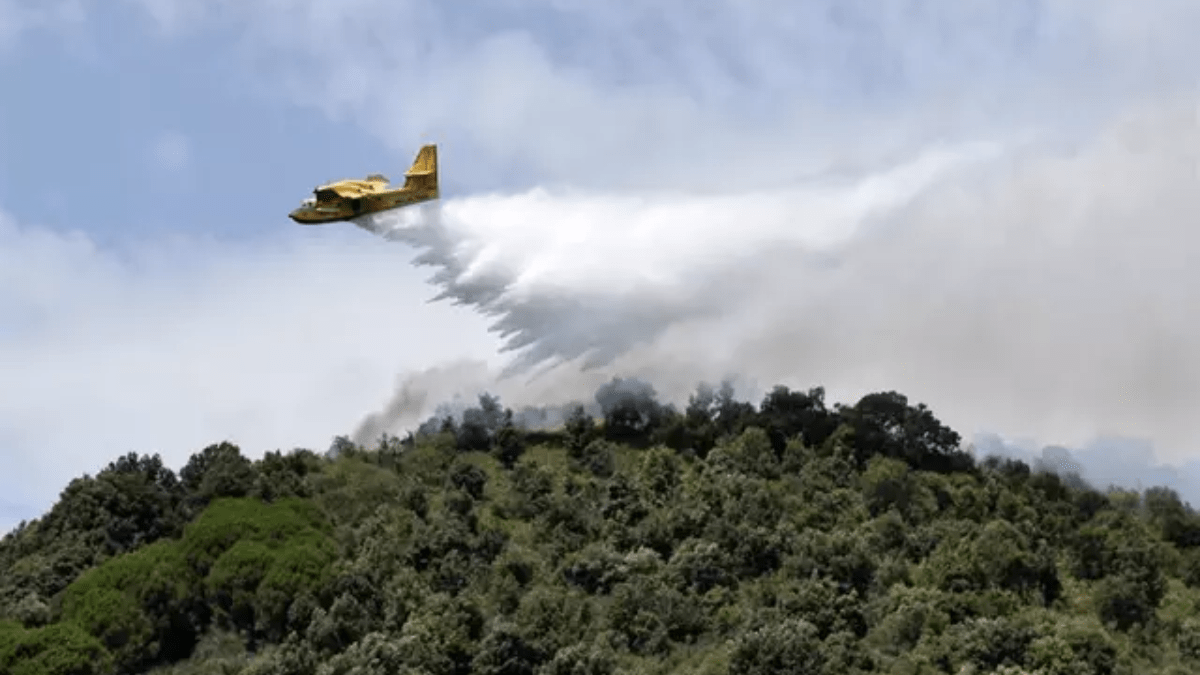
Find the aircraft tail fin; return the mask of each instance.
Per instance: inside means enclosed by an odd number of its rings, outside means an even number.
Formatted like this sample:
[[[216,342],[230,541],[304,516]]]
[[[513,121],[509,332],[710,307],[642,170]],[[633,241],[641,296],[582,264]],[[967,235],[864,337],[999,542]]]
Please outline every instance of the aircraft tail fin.
[[[406,176],[437,175],[437,152],[436,145],[430,144],[422,147],[416,157],[410,169],[406,172]]]
[[[435,144],[430,144],[422,147],[418,153],[411,167],[405,174],[405,186],[421,187],[425,189],[438,190],[437,148]]]

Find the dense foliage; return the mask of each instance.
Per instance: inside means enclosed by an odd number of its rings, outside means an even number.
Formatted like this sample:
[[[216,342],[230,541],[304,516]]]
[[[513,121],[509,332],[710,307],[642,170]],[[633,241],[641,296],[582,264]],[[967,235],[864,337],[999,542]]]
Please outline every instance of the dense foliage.
[[[526,430],[491,396],[458,416],[432,420],[405,440],[386,436],[369,449],[339,438],[325,456],[302,450],[251,461],[227,442],[205,448],[175,475],[156,457],[127,456],[70,484],[50,512],[0,541],[0,672],[19,674],[212,673],[343,675],[611,675],[619,673],[966,674],[1108,675],[1200,672],[1200,517],[1168,489],[1097,491],[1079,481],[995,458],[978,461],[928,409],[891,392],[868,395],[853,406],[827,406],[822,390],[775,389],[757,406],[736,400],[728,387],[699,389],[682,412],[659,404],[649,386],[617,380],[597,392],[598,418],[576,408],[555,431]]]

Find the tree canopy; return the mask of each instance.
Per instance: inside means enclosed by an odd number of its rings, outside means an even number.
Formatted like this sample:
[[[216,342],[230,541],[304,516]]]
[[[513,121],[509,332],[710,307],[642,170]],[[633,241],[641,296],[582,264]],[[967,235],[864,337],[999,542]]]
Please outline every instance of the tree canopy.
[[[682,411],[659,402],[653,388],[636,380],[614,380],[597,391],[595,401],[515,414],[490,394],[458,415],[434,418],[404,439],[385,435],[368,448],[337,438],[329,452],[271,452],[253,461],[231,442],[204,447],[175,474],[158,457],[129,454],[65,487],[53,509],[0,540],[0,672],[22,675],[158,673],[497,675],[771,674],[1180,675],[1200,669],[1200,516],[1170,489],[1104,490],[1010,459],[976,458],[929,409],[893,391],[869,394],[853,405],[828,405],[821,387],[800,392],[777,386],[757,404],[737,400],[730,386],[700,386]],[[558,427],[530,429],[530,419],[558,420]]]

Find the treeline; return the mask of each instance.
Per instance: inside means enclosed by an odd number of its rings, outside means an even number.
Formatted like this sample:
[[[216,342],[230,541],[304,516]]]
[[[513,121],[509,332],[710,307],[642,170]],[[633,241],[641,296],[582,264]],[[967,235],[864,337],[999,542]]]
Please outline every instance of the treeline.
[[[176,475],[155,456],[127,455],[97,474],[72,480],[50,512],[0,540],[0,672],[16,675],[122,673],[609,675],[642,673],[955,674],[1121,675],[1198,672],[1200,658],[1200,517],[1169,489],[1102,490],[1009,459],[977,460],[929,410],[892,391],[868,395],[852,406],[826,405],[823,391],[776,388],[757,405],[735,399],[731,387],[700,387],[683,410],[660,404],[645,383],[616,379],[597,392],[594,407],[566,406],[560,427],[535,431],[490,395],[459,415],[433,418],[405,439],[385,436],[368,448],[338,438],[326,454],[300,450],[248,460],[234,444],[215,444],[194,455]]]

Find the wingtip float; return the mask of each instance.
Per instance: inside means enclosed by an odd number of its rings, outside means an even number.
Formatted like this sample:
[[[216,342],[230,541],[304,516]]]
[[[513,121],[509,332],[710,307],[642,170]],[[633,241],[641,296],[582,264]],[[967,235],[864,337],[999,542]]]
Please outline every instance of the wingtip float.
[[[315,188],[312,195],[288,215],[291,219],[300,224],[313,225],[352,220],[367,215],[437,199],[440,195],[438,181],[437,151],[436,144],[422,146],[411,167],[405,174],[405,181],[402,186],[392,187],[384,175],[372,174],[363,179],[340,180]]]

